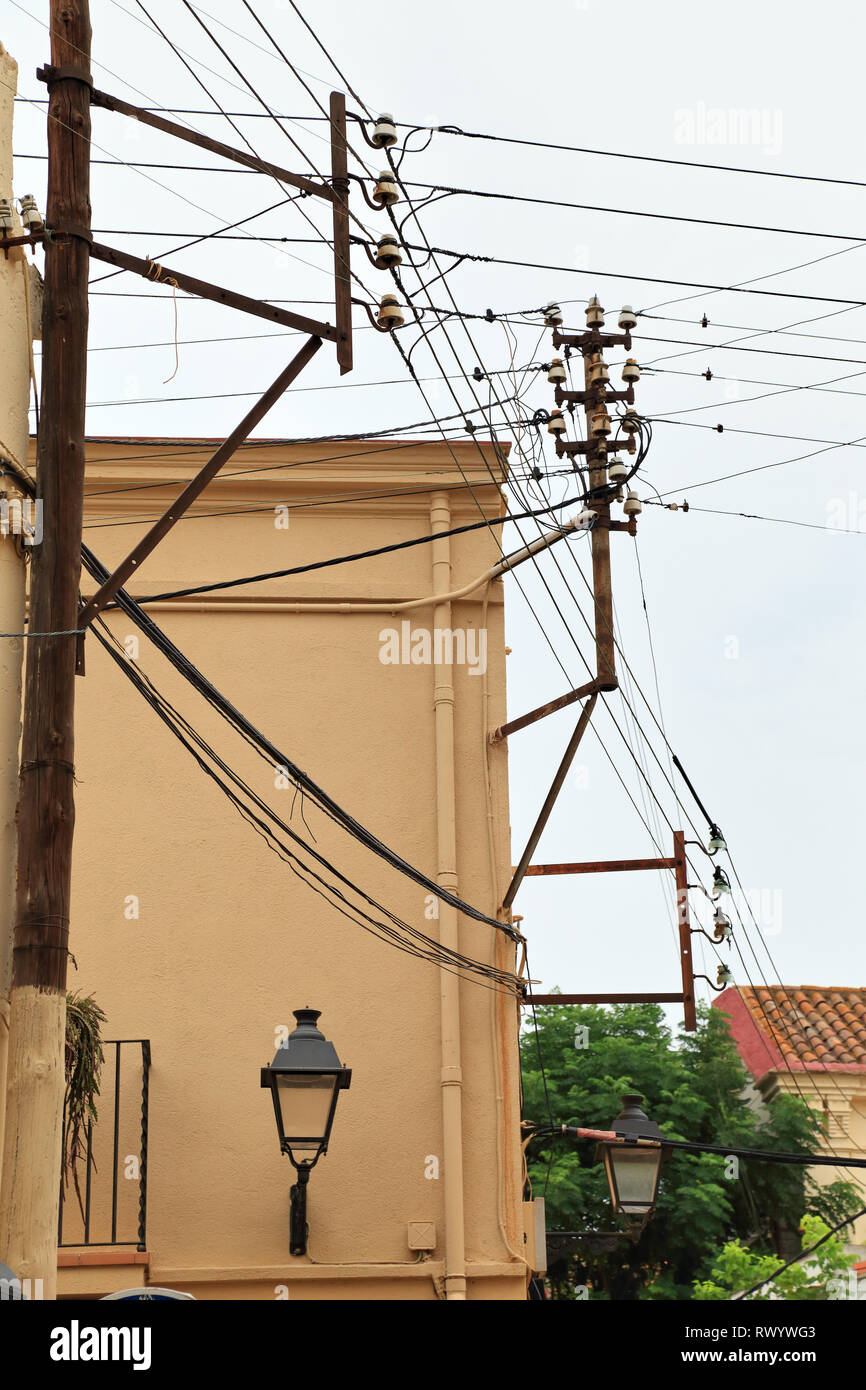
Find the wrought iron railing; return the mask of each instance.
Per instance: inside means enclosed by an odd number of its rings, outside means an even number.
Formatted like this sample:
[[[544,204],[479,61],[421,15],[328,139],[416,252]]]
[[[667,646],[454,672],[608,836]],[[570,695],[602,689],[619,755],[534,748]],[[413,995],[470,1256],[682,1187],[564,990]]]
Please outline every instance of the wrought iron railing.
[[[146,1246],[149,1074],[151,1058],[150,1041],[144,1039],[104,1041],[105,1057],[97,1123],[88,1122],[82,1180],[77,1191],[74,1184],[61,1182],[58,1245],[63,1248],[86,1246],[133,1246],[144,1252]]]

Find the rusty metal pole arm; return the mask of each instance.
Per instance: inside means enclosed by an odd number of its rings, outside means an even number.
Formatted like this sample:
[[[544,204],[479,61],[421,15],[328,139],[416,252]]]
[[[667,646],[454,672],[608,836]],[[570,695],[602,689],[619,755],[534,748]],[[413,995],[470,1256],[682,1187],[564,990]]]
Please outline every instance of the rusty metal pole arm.
[[[78,629],[85,629],[109,603],[132,574],[136,573],[141,563],[180,519],[223,465],[281,396],[289,384],[296,378],[322,345],[320,337],[311,337],[300,351],[162,516],[150,529],[90,600],[83,606],[78,615]],[[84,632],[80,631],[78,638],[77,674],[84,674],[83,646]]]
[[[525,1002],[532,1005],[576,1005],[663,1003],[682,1003],[685,997],[680,993],[617,993],[613,994],[537,994],[529,995]]]
[[[244,312],[333,341],[337,340],[338,330],[330,325],[280,308],[267,302],[252,298],[199,279],[175,269],[170,269],[154,261],[142,259],[120,250],[95,242],[90,245],[90,256],[112,265],[133,272],[154,283],[176,288],[196,296],[209,299]],[[73,227],[58,226],[55,230],[58,235],[78,235]]]
[[[541,811],[504,897],[502,906],[504,910],[509,908],[521,883],[556,801],[584,733],[589,723],[597,698],[597,693],[593,692],[583,709]]]
[[[673,857],[667,858],[662,858],[564,863],[537,865],[531,865],[527,870],[527,876],[541,876],[606,872],[637,871],[667,869],[675,869],[677,860]]]
[[[687,1031],[695,1031],[697,1027],[691,942],[691,932],[689,910],[687,865],[685,846],[685,834],[677,830],[674,834],[674,851],[677,900],[677,913],[682,977],[685,1027]]]
[[[94,88],[91,92],[91,105],[122,114],[170,135],[259,172],[272,176],[307,194],[333,202],[335,196],[328,184],[320,184],[256,156],[237,149],[145,109]],[[37,70],[37,79],[47,82],[53,79],[54,69],[47,66]]]
[[[544,705],[539,707],[516,719],[497,727],[489,736],[489,744],[494,745],[504,740],[510,735],[565,707],[598,691],[599,687],[597,680],[593,680]]]

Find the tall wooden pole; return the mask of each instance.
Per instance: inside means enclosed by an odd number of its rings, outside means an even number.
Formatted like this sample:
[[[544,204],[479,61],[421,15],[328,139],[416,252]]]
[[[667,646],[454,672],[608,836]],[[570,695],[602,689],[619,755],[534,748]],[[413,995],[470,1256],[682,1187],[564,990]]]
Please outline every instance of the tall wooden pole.
[[[44,1298],[56,1297],[57,1236],[64,1085],[65,1012],[73,824],[74,745],[73,730],[76,642],[77,621],[83,501],[90,205],[89,198],[90,128],[89,71],[91,32],[88,0],[50,0],[52,78],[49,86],[47,227],[74,232],[68,239],[46,242],[41,408],[37,461],[38,490],[43,502],[43,539],[32,560],[18,815],[19,841],[7,1112],[0,1217],[0,1253],[20,1279],[41,1279]]]

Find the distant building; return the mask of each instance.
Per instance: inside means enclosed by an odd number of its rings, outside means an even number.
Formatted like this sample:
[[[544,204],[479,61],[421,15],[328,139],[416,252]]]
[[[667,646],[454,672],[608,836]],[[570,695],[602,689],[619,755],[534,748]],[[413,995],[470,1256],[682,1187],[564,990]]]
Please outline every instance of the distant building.
[[[866,988],[778,986],[762,988],[731,987],[715,999],[714,1006],[729,1017],[729,1027],[743,1062],[752,1075],[758,1096],[768,1101],[780,1094],[799,1096],[823,1116],[827,1135],[821,1147],[841,1158],[866,1158]],[[866,1170],[822,1167],[812,1170],[815,1180],[823,1184],[844,1179],[860,1185],[866,1207]],[[859,1220],[854,1228],[854,1248],[866,1247],[866,1218]]]

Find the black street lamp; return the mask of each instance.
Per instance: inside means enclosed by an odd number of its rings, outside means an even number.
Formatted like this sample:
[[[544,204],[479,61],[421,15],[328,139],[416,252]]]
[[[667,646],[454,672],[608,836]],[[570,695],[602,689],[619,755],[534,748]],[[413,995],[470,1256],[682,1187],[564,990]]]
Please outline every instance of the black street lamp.
[[[659,1127],[646,1116],[641,1107],[643,1096],[636,1094],[622,1096],[623,1109],[609,1127],[618,1135],[626,1135],[625,1141],[605,1142],[600,1145],[603,1156],[615,1212],[624,1218],[634,1235],[638,1235],[652,1214],[656,1203],[662,1159],[662,1148],[653,1144],[639,1144],[637,1137],[663,1140]]]
[[[327,1150],[339,1092],[350,1086],[351,1070],[341,1064],[333,1044],[328,1041],[316,1026],[321,1011],[307,1008],[293,1011],[298,1025],[278,1049],[271,1066],[261,1068],[261,1086],[271,1091],[282,1153],[287,1155],[297,1172],[298,1180],[291,1190],[290,1254],[306,1254],[306,1192],[310,1170]]]

